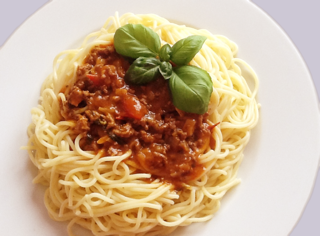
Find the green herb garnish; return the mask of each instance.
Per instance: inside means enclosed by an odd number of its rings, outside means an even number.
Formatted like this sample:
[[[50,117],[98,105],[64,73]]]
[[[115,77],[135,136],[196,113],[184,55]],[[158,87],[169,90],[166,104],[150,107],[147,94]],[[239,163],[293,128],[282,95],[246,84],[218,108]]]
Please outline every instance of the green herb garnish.
[[[195,36],[190,36],[184,39],[182,39],[175,43],[172,48],[171,59],[176,65],[187,65],[200,50],[206,39],[206,37],[197,35],[193,35]]]
[[[157,58],[153,57],[138,57],[132,64],[129,68],[124,77],[126,81],[128,81],[133,84],[139,85],[148,83],[154,80],[160,75],[159,68],[161,63]]]
[[[175,43],[172,48],[168,43],[161,47],[160,38],[153,30],[140,24],[128,24],[121,27],[115,32],[114,41],[114,45],[117,52],[122,55],[136,59],[129,68],[125,76],[125,80],[133,84],[140,85],[148,83],[156,79],[161,74],[169,83],[174,105],[179,109],[189,113],[203,114],[207,112],[209,102],[213,88],[210,75],[204,70],[195,66],[187,65],[199,51],[207,38],[203,36],[195,35],[182,39]],[[171,61],[176,66],[172,67]]]
[[[128,24],[122,27],[121,27],[115,32],[114,41],[114,45],[117,52],[122,55],[133,58],[144,57],[157,57],[160,50],[161,44],[159,36],[151,29],[140,24]]]
[[[173,103],[175,104],[179,104],[178,108],[184,111],[198,114],[202,114],[206,112],[208,108],[209,102],[211,95],[213,89],[210,75],[206,71],[194,66],[181,66],[174,69],[173,75],[169,81],[169,86],[171,91],[180,91],[172,93]]]
[[[169,62],[170,60],[171,55],[172,51],[172,49],[170,45],[169,44],[165,44],[165,45],[161,47],[159,55],[161,61],[164,61]]]

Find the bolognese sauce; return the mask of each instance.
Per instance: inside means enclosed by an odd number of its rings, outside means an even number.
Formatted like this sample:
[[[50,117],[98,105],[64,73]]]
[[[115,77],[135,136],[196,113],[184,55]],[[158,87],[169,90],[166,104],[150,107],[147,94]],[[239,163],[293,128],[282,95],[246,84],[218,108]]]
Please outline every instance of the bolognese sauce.
[[[113,45],[101,45],[93,48],[82,64],[77,70],[77,79],[74,85],[66,90],[66,102],[61,104],[61,115],[64,120],[72,120],[76,123],[74,130],[78,135],[82,133],[83,137],[80,142],[80,147],[84,150],[97,152],[102,150],[104,155],[112,156],[121,155],[131,150],[133,154],[124,162],[136,168],[138,172],[150,173],[153,178],[158,178],[179,185],[195,179],[202,174],[205,168],[198,160],[199,156],[205,152],[210,145],[211,133],[212,128],[207,121],[208,114],[201,115],[183,112],[173,105],[167,81],[160,77],[147,85],[139,86],[126,83],[124,76],[130,65],[130,59],[125,58],[116,53]]]

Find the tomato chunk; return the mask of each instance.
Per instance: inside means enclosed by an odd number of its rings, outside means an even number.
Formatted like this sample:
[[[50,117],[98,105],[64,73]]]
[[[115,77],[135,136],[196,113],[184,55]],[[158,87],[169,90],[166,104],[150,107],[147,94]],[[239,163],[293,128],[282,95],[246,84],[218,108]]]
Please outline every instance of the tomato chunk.
[[[127,117],[140,120],[146,113],[147,115],[147,110],[144,104],[143,104],[134,96],[127,94],[129,95],[125,96],[122,100],[122,106],[123,110],[120,114],[121,117]]]
[[[103,85],[103,79],[102,81],[98,75],[90,74],[85,75],[92,81],[95,86],[99,86]]]

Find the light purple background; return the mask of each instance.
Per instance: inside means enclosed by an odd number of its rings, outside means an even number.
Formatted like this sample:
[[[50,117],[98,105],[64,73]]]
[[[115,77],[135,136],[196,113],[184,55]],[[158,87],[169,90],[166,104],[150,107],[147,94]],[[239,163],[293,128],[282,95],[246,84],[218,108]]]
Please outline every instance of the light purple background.
[[[320,94],[320,43],[320,16],[319,12],[320,8],[320,0],[251,0],[253,2],[271,16],[282,28],[289,36],[300,52],[308,67],[317,90],[318,94]],[[45,4],[49,0],[0,0],[0,48],[14,31],[30,16]],[[319,171],[312,194],[300,219],[290,236],[320,236],[320,171]],[[0,78],[1,81],[6,78]]]

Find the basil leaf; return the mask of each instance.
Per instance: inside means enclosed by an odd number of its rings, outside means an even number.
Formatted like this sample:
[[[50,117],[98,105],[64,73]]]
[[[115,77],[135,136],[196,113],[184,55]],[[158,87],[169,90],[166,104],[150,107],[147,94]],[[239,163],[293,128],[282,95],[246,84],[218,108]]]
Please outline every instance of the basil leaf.
[[[165,44],[165,45],[161,47],[160,51],[159,56],[161,60],[161,61],[165,61],[169,62],[171,55],[172,49],[170,45],[169,44]]]
[[[173,73],[169,81],[169,85],[173,99],[173,103],[177,108],[186,112],[194,113],[199,114],[203,114],[207,112],[210,99],[213,89],[212,81],[210,75],[206,71],[194,66],[183,66],[174,68]]]
[[[175,63],[177,65],[187,65],[194,57],[199,51],[201,48],[206,39],[206,37],[198,35],[194,35],[180,40],[173,45],[172,50],[171,57],[171,61]]]
[[[123,26],[116,30],[114,37],[114,46],[117,52],[122,55],[133,58],[144,57],[156,57],[160,50],[161,45],[159,36],[151,29],[140,24],[128,24]]]
[[[160,75],[159,71],[159,67],[161,62],[157,59],[152,57],[139,57],[139,58],[135,60],[129,68],[125,75],[124,79],[128,82],[134,84],[139,85],[148,83],[156,79]]]
[[[172,75],[172,66],[169,62],[163,61],[162,63],[161,61],[160,68],[159,67],[161,75],[165,78],[163,79],[166,79],[167,80],[168,78],[169,80]]]

